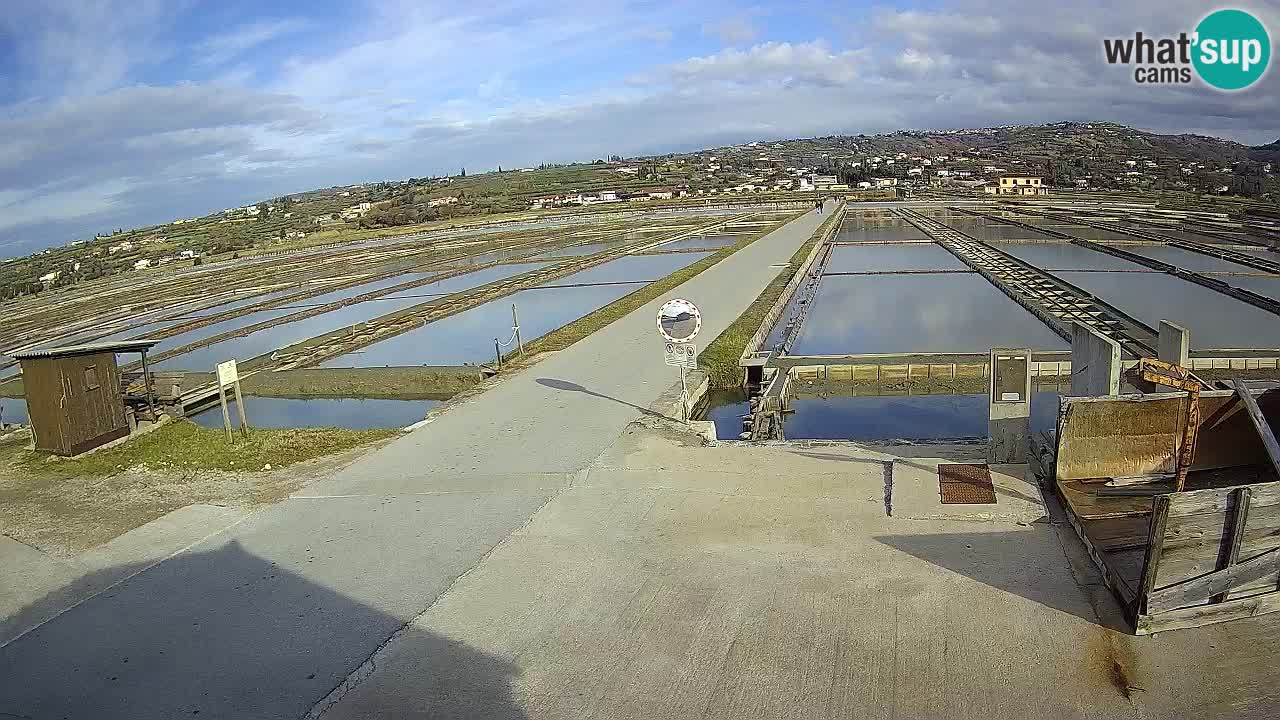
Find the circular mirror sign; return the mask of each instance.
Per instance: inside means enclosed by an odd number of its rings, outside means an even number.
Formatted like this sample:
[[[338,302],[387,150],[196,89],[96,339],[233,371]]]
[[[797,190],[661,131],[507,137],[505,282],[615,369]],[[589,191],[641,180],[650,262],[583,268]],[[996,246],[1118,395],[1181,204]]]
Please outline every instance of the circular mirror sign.
[[[691,302],[683,299],[673,299],[666,302],[659,310],[657,317],[657,324],[660,333],[668,342],[683,343],[692,341],[699,331],[701,324],[700,310]]]

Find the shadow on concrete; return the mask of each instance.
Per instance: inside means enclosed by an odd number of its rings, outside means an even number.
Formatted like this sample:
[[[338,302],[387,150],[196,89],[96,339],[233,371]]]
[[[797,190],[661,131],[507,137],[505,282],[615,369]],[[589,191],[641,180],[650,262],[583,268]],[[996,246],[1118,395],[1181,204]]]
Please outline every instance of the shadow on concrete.
[[[1077,584],[1054,529],[1045,525],[1033,530],[1014,532],[916,534],[876,536],[878,542],[912,556],[989,586],[1074,616],[1093,624],[1128,633],[1128,628],[1110,618],[1100,618],[1092,603],[1087,589]],[[1028,542],[1028,533],[1043,533],[1037,542]],[[1045,548],[1041,556],[1032,555],[1034,548]]]
[[[0,649],[0,717],[35,718],[267,718],[301,718],[338,686],[411,618],[393,615],[328,589],[322,584],[246,551],[233,541],[214,551],[180,555],[105,590]],[[332,716],[354,716],[520,719],[525,716],[512,700],[509,683],[516,669],[506,661],[431,632],[410,629],[397,639],[397,647],[413,658],[412,666],[391,668],[407,682],[380,684],[377,695],[359,698],[368,704],[349,714],[340,704]],[[48,603],[107,585],[94,573],[21,611],[27,617],[48,616]],[[107,571],[114,579],[133,568],[119,567]],[[359,685],[347,697],[360,696]]]
[[[926,457],[935,457],[953,462],[960,462],[984,464],[985,460],[941,447],[936,455],[920,450],[920,446],[913,446],[917,452],[888,461],[869,458],[860,458],[842,454],[795,450],[789,451],[793,454],[820,460],[866,464],[879,464],[885,467],[884,473],[886,488],[890,490],[893,479],[893,466],[900,465],[914,468],[936,475],[936,465],[912,461],[913,458]],[[1003,496],[1038,505],[1043,505],[1042,499],[1009,488],[993,485],[994,492],[999,496]],[[893,448],[877,448],[878,452],[885,454],[897,454]],[[891,511],[891,498],[886,496],[886,507]]]
[[[576,383],[552,378],[537,378],[536,382],[543,386],[558,390],[570,392],[577,392],[618,403],[635,409],[647,416],[662,417],[660,414],[626,401],[590,390]]]

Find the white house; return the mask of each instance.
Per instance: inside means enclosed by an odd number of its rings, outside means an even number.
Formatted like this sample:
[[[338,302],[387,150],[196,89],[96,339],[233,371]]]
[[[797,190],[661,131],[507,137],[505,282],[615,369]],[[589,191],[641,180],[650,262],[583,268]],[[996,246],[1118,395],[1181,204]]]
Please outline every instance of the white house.
[[[142,259],[135,262],[133,266],[135,270],[141,270],[149,268],[152,264],[150,259]]]
[[[919,167],[915,167],[908,169],[907,174],[910,177],[914,176],[917,177],[922,176],[923,172],[923,168]]]

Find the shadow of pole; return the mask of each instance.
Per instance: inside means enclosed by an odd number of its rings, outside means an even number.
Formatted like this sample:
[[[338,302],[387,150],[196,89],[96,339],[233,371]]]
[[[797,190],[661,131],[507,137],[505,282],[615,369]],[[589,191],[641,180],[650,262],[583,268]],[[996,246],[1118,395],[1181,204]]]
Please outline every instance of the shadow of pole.
[[[563,380],[551,378],[537,378],[535,382],[546,387],[567,392],[577,392],[607,400],[633,408],[647,416],[662,417],[659,413],[623,400],[588,389],[579,384]]]

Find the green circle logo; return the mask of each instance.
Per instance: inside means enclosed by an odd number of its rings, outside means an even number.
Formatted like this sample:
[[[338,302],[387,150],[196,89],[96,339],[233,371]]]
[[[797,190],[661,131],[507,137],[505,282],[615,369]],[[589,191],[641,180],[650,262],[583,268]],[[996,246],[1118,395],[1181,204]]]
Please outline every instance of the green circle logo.
[[[1270,38],[1263,24],[1251,14],[1237,9],[1224,9],[1209,14],[1197,26],[1192,61],[1199,75],[1208,85],[1223,90],[1238,90],[1250,86],[1265,73],[1270,60]]]

